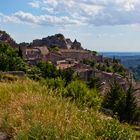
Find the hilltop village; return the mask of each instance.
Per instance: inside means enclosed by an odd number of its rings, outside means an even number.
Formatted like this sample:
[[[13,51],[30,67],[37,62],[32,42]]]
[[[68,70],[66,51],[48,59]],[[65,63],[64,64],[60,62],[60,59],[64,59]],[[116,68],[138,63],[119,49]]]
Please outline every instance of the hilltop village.
[[[9,44],[14,48],[19,48],[22,53],[23,58],[24,58],[29,65],[34,65],[38,63],[40,61],[49,61],[49,62],[54,64],[59,69],[66,69],[70,68],[71,69],[80,76],[80,78],[84,80],[84,81],[88,81],[92,76],[99,78],[101,82],[101,95],[105,95],[103,94],[109,89],[109,85],[111,81],[115,79],[122,85],[126,88],[129,82],[133,82],[134,84],[133,78],[133,74],[128,69],[124,68],[120,61],[114,58],[103,57],[103,56],[94,51],[91,51],[83,48],[80,42],[79,43],[76,39],[72,42],[71,39],[66,39],[62,34],[58,34],[51,36],[49,36],[45,38],[33,40],[31,43],[25,43],[25,42],[18,44],[5,32],[4,31],[0,31],[0,41],[5,42]]]

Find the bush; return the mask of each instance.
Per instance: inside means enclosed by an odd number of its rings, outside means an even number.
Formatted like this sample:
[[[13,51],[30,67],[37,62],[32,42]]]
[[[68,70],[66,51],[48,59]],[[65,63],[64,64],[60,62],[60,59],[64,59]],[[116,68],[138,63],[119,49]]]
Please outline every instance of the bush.
[[[28,69],[27,73],[28,77],[34,80],[39,80],[42,75],[41,71],[37,66],[33,66],[29,69]]]
[[[63,79],[65,80],[66,84],[66,85],[70,82],[76,78],[78,77],[75,76],[74,78],[74,71],[73,70],[69,68],[69,69],[60,70],[60,74]]]
[[[0,42],[0,70],[3,71],[26,71],[27,67],[25,63],[18,55],[19,55],[17,50],[12,48],[12,47],[7,44],[3,43]]]
[[[44,85],[48,86],[49,88],[56,89],[60,89],[64,88],[65,84],[65,81],[60,77],[56,77],[58,78],[53,78],[49,79],[51,78],[47,79],[49,78],[45,79],[42,79],[40,82]]]
[[[124,129],[119,123],[119,122],[113,119],[111,120],[105,120],[101,122],[102,126],[98,130],[96,134],[99,136],[103,136],[101,137],[106,140],[106,139],[109,140],[129,140],[134,139],[134,137],[133,133],[130,133],[131,129],[130,129],[128,125],[128,127],[124,127]]]
[[[59,76],[59,72],[56,67],[56,66],[48,62],[44,62],[42,61],[38,63],[37,66],[40,70],[41,72],[41,77],[46,78],[57,78],[55,77]]]
[[[66,88],[66,90],[64,96],[69,97],[73,100],[81,104],[81,105],[85,105],[90,107],[92,106],[96,108],[98,108],[100,105],[101,100],[100,99],[98,96],[98,94],[96,90],[97,89],[91,90],[89,90],[87,86],[84,82],[79,80],[74,80],[76,81],[72,81],[71,84],[70,82]]]
[[[50,52],[55,52],[59,51],[59,47],[60,49],[59,45],[55,44],[52,45],[48,48]]]

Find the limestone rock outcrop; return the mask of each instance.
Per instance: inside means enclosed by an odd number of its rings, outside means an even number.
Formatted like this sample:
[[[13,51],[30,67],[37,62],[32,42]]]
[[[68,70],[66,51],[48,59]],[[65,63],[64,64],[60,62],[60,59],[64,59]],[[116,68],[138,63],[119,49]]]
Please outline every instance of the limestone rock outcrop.
[[[78,49],[76,50],[81,49],[79,50],[83,49],[80,42],[79,41],[78,43],[76,39],[73,43],[70,39],[66,39],[62,34],[57,34],[55,35],[46,37],[46,38],[39,39],[33,40],[33,43],[32,41],[31,46],[46,46],[50,47],[54,45],[58,47],[58,48],[65,49]]]
[[[4,31],[0,31],[0,42],[3,42],[7,43],[14,48],[18,47],[18,44],[14,41],[15,40],[11,38],[11,36]]]
[[[78,42],[75,38],[75,40],[72,44],[71,49],[82,50],[83,49],[80,42]]]

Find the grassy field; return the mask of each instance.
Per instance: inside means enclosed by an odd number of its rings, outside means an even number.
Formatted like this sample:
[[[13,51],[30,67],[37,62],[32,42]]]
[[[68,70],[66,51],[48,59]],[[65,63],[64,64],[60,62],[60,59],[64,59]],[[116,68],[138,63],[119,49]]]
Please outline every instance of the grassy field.
[[[13,139],[22,140],[82,140],[135,140],[135,134],[128,124],[121,124],[116,120],[106,116],[91,108],[82,107],[80,108],[73,102],[69,101],[69,99],[63,98],[61,96],[61,91],[53,90],[44,86],[37,82],[27,79],[20,80],[12,82],[1,82],[0,85],[0,129],[8,133]]]

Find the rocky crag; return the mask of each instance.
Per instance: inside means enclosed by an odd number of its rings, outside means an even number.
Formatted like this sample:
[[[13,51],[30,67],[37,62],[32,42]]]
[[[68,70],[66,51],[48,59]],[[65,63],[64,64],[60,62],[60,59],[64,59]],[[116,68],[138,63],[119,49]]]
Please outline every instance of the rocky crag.
[[[7,43],[11,46],[15,48],[19,46],[18,45],[14,39],[12,38],[11,37],[11,36],[4,31],[0,31],[0,41],[3,42]]]

